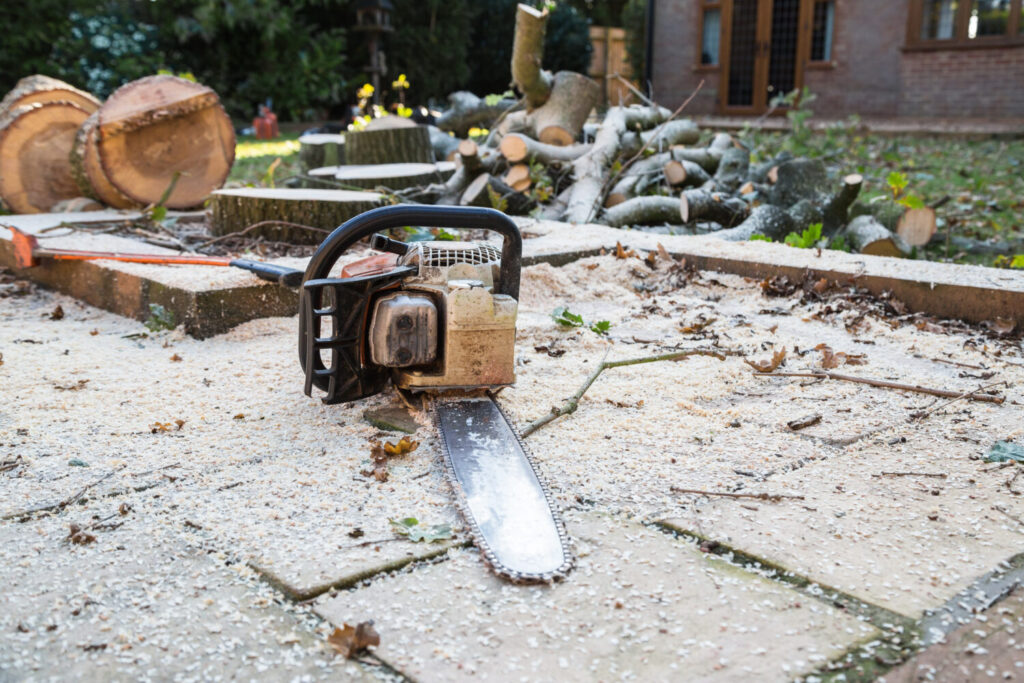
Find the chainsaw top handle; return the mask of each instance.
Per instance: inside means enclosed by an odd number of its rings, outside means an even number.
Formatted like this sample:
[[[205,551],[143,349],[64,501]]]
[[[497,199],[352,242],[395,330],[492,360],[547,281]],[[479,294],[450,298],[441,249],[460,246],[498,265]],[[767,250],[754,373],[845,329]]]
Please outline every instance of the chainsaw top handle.
[[[412,225],[427,227],[492,230],[503,236],[499,284],[495,293],[506,294],[518,300],[522,254],[522,238],[518,227],[504,213],[487,208],[422,205],[397,205],[370,210],[351,219],[334,230],[320,245],[311,258],[305,272],[303,282],[326,278],[339,257],[361,239],[383,230]]]

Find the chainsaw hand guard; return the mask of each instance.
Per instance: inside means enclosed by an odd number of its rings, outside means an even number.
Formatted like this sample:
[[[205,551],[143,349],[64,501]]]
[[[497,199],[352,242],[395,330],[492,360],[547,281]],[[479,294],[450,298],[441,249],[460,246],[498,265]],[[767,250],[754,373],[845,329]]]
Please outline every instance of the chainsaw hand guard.
[[[518,299],[522,248],[522,238],[516,225],[505,214],[484,208],[404,205],[375,209],[351,219],[331,233],[317,249],[306,269],[300,294],[299,359],[305,374],[305,393],[310,396],[314,386],[326,393],[322,400],[329,404],[356,400],[381,392],[386,386],[392,370],[373,363],[367,338],[367,330],[373,311],[373,302],[385,291],[400,288],[403,281],[415,274],[418,269],[407,265],[399,265],[352,277],[332,278],[328,277],[340,257],[361,239],[387,229],[412,225],[450,228],[491,230],[503,236],[499,277],[493,293]],[[373,245],[398,253],[401,243],[378,238]],[[323,362],[329,356],[329,366]]]

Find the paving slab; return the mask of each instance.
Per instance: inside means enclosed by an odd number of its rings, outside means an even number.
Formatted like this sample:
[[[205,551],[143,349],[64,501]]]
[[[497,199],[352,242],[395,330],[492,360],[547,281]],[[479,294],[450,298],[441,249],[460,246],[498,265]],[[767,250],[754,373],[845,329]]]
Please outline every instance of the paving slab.
[[[946,449],[943,426],[922,426],[903,443],[868,444],[859,449],[851,447],[844,455],[814,462],[743,491],[778,493],[803,498],[771,503],[695,496],[681,496],[679,512],[665,516],[665,525],[720,542],[771,565],[909,617],[918,618],[928,609],[937,608],[992,568],[1019,553],[1024,545],[1024,525],[1012,518],[1024,515],[1024,502],[1006,486],[1008,475],[956,448]]]
[[[491,680],[547,680],[570,681],[613,680],[670,681],[787,680],[812,670],[856,642],[874,637],[877,629],[831,607],[695,549],[694,545],[636,523],[590,511],[571,514],[567,527],[578,543],[579,565],[564,582],[550,586],[512,586],[493,578],[473,551],[453,551],[450,560],[374,581],[370,586],[319,599],[315,610],[337,625],[373,619],[381,638],[378,656],[420,681]]]
[[[3,608],[0,612],[0,678],[7,680],[212,680],[224,678],[291,680],[322,680],[341,676],[353,680],[377,680],[367,668],[338,658],[325,646],[320,623],[307,611],[285,605],[276,592],[260,582],[243,565],[227,563],[224,555],[203,547],[187,528],[167,523],[163,516],[161,499],[150,492],[87,504],[64,515],[0,524],[0,563],[3,567]],[[66,541],[70,521],[86,526],[111,516],[116,529],[96,528],[91,531],[97,540],[85,546]],[[123,516],[116,511],[123,503],[132,506]]]
[[[1024,639],[1020,638],[1024,630],[1024,589],[1019,588],[971,623],[963,626],[947,636],[944,642],[929,648],[879,679],[883,683],[916,683],[920,681],[932,681],[947,683],[1000,680],[1019,680],[1024,678]]]

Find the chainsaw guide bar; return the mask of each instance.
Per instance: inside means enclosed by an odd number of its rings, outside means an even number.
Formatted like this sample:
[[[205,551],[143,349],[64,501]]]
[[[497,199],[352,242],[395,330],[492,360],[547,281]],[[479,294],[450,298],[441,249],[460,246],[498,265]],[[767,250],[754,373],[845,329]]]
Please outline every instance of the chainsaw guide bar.
[[[478,549],[496,574],[516,583],[552,582],[564,578],[574,563],[567,534],[547,487],[540,477],[529,453],[498,404],[489,396],[480,398],[438,398],[434,400],[434,417],[441,440],[446,473],[455,495],[455,500]]]

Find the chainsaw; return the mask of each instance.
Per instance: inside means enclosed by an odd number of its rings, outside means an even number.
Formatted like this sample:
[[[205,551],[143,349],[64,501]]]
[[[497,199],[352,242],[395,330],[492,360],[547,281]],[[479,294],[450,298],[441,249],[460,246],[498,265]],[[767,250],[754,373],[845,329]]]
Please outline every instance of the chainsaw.
[[[516,582],[548,582],[564,577],[573,562],[565,529],[546,488],[513,426],[494,399],[494,392],[515,382],[515,328],[523,241],[516,225],[501,212],[482,208],[406,205],[375,209],[353,218],[332,232],[316,250],[306,269],[300,294],[299,359],[305,374],[305,394],[312,396],[314,388],[322,392],[322,401],[329,404],[356,401],[384,391],[391,382],[402,391],[430,394],[442,446],[445,471],[458,507],[482,556],[498,575]],[[503,236],[501,251],[491,244],[456,241],[398,242],[380,232],[404,226],[490,230]],[[381,252],[343,266],[338,277],[330,277],[339,259],[362,238],[371,237],[370,247]]]

